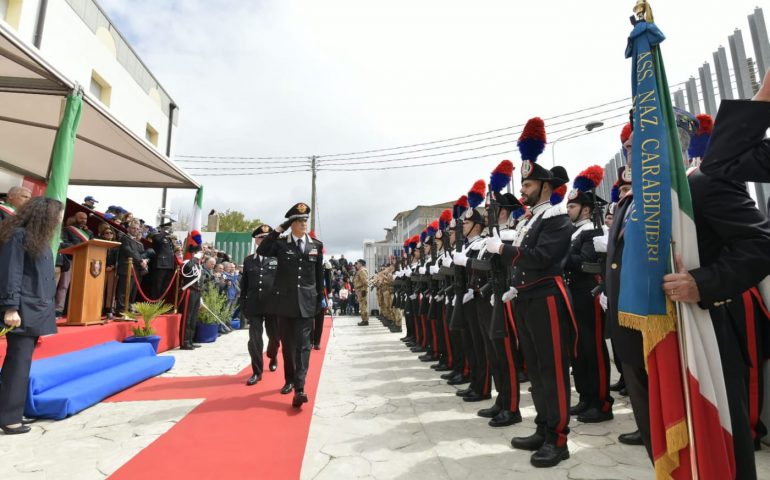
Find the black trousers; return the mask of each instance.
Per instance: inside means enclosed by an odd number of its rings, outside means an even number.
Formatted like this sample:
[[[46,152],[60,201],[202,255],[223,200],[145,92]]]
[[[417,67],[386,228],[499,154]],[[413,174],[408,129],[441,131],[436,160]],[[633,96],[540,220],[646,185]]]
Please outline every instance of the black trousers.
[[[155,269],[153,272],[151,295],[153,299],[159,298],[167,289],[174,273],[174,269]]]
[[[465,309],[464,312],[470,335],[471,346],[475,360],[474,365],[471,366],[471,388],[477,393],[481,395],[487,395],[491,393],[491,375],[489,359],[486,353],[484,339],[487,335],[482,329],[477,309],[476,303],[485,301],[480,295],[476,295],[474,299],[463,305]]]
[[[578,331],[577,336],[577,355],[572,351],[572,363],[575,386],[581,400],[603,412],[610,412],[613,402],[609,389],[610,376],[609,353],[604,338],[604,316],[597,299],[588,289],[570,288]],[[574,337],[569,344],[574,345]]]
[[[514,314],[521,344],[527,362],[529,375],[532,386],[532,396],[537,414],[535,420],[538,432],[545,435],[546,442],[561,447],[566,446],[569,429],[569,399],[570,391],[568,330],[570,321],[568,312],[563,295],[551,295],[545,297],[527,298],[517,298]]]
[[[129,279],[128,274],[119,274],[116,289],[116,313],[121,314],[126,311],[130,304],[134,303],[136,294],[136,285],[133,279]],[[127,305],[125,295],[126,293],[126,282],[130,281],[128,304]]]
[[[193,343],[195,332],[197,326],[200,307],[200,302],[201,296],[200,291],[196,288],[191,287],[186,290],[187,297],[184,302],[184,315],[182,324],[180,330],[180,345],[189,345]]]
[[[322,311],[315,316],[313,325],[312,340],[313,345],[320,345],[324,326],[325,312]]]
[[[454,373],[463,373],[465,366],[465,358],[462,340],[462,330],[453,330],[449,328],[450,323],[453,313],[455,307],[453,305],[454,297],[450,296],[450,301],[445,310],[446,312],[444,321],[445,331],[449,338],[449,365],[453,370]]]
[[[255,316],[247,316],[249,324],[249,332],[248,349],[251,359],[253,374],[261,376],[264,370],[263,359],[264,344],[263,337],[263,331],[266,330],[268,338],[267,353],[268,358],[272,359],[276,358],[280,342],[276,317],[272,315],[257,315]]]
[[[303,392],[309,364],[311,345],[310,339],[314,317],[301,318],[278,317],[278,322],[284,367],[285,382],[293,384],[296,391]]]
[[[0,425],[7,426],[21,423],[24,411],[27,394],[32,357],[38,337],[11,334],[6,335],[7,343],[6,354],[0,374]]]
[[[624,379],[629,395],[636,424],[648,454],[651,461],[653,460],[652,454],[650,428],[648,386],[648,376],[645,368],[623,363],[622,366]]]
[[[504,304],[506,317],[506,331],[507,335],[505,338],[491,339],[490,342],[494,357],[493,363],[497,366],[499,380],[495,380],[498,393],[496,404],[502,408],[514,412],[518,411],[520,402],[518,374],[522,366],[516,359],[516,352],[518,348],[518,340],[515,332],[513,315],[511,303]]]
[[[414,321],[412,315],[413,310],[412,305],[412,301],[407,297],[409,296],[404,295],[403,302],[404,320],[406,324],[406,337],[415,338]]]

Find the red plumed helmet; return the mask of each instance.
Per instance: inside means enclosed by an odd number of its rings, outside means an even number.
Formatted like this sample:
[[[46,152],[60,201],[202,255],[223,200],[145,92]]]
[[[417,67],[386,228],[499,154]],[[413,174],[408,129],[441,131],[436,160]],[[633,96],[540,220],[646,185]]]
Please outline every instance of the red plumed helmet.
[[[512,176],[514,169],[513,163],[509,160],[502,160],[492,172],[494,174],[501,174],[510,177]]]
[[[707,114],[700,114],[696,116],[699,123],[699,126],[698,130],[697,135],[711,134],[713,130],[714,121],[712,116]]]
[[[593,165],[585,169],[581,174],[583,176],[590,180],[593,184],[596,188],[602,182],[604,174],[604,170],[601,166],[597,165]]]
[[[536,140],[546,142],[546,134],[544,122],[541,117],[534,117],[528,120],[520,136],[519,141],[530,140]]]
[[[441,214],[439,218],[439,223],[444,222],[445,224],[449,224],[452,219],[452,210],[448,209],[445,209]]]
[[[622,144],[626,144],[624,143],[629,139],[632,132],[631,124],[630,123],[626,123],[623,128],[621,132],[620,139]]]

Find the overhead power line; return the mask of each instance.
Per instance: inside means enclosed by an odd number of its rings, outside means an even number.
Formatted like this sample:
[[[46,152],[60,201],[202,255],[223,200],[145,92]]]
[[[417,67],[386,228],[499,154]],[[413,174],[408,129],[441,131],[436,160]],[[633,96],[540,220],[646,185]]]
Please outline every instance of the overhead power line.
[[[302,169],[300,170],[289,170],[283,171],[263,172],[251,174],[241,172],[229,173],[203,173],[195,174],[196,177],[200,177],[207,176],[205,177],[214,176],[233,176],[256,175],[260,175],[283,174],[305,172],[310,172],[310,169]]]

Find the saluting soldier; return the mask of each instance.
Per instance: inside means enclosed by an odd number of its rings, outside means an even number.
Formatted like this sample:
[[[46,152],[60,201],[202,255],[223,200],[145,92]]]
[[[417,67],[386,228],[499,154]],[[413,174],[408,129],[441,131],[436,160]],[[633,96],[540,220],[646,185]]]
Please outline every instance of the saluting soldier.
[[[283,395],[295,390],[292,404],[296,409],[309,400],[304,390],[309,363],[311,346],[310,339],[314,317],[321,307],[323,299],[323,246],[321,242],[311,240],[307,233],[307,223],[311,208],[306,203],[297,203],[288,210],[285,215],[286,221],[266,236],[258,248],[257,253],[262,256],[277,258],[278,263],[275,282],[276,308],[284,362],[285,384],[281,391]],[[289,229],[289,233],[284,237],[279,239],[279,235]]]
[[[369,326],[369,320],[368,296],[369,276],[366,266],[365,260],[359,258],[355,263],[356,272],[354,276],[353,286],[356,292],[358,299],[360,312],[362,320],[358,324],[358,326]]]
[[[570,408],[570,415],[577,415],[578,421],[585,423],[596,423],[613,419],[612,407],[613,401],[609,389],[610,370],[608,349],[604,340],[604,315],[595,290],[600,282],[599,256],[594,247],[593,238],[603,235],[603,229],[594,221],[601,216],[601,207],[607,203],[594,193],[603,178],[603,167],[593,166],[580,173],[575,180],[567,202],[568,215],[575,228],[572,234],[570,248],[565,267],[565,276],[572,298],[577,327],[578,348],[572,362],[575,385],[579,395],[579,402]]]
[[[241,310],[249,325],[249,331],[248,350],[251,358],[252,370],[252,376],[245,382],[249,387],[261,381],[263,370],[263,330],[266,330],[268,338],[267,355],[270,360],[269,367],[270,371],[276,371],[278,363],[277,359],[278,349],[280,344],[277,321],[273,312],[275,296],[273,290],[278,263],[276,257],[267,257],[254,253],[244,259],[240,285],[241,294],[240,298]],[[251,233],[257,249],[267,235],[274,231],[268,224],[262,224]]]
[[[545,147],[545,131],[542,119],[535,118],[528,121],[518,143],[523,162],[521,172],[523,202],[531,208],[531,217],[527,219],[512,245],[506,245],[497,237],[487,238],[486,251],[501,254],[504,262],[513,266],[512,286],[517,290],[514,314],[532,385],[532,396],[537,413],[535,420],[537,432],[527,437],[513,437],[512,442],[513,448],[536,451],[529,460],[535,467],[551,467],[570,457],[567,445],[570,385],[569,372],[569,331],[571,308],[562,279],[564,265],[557,259],[564,259],[568,252],[573,228],[563,205],[552,205],[550,201],[553,190],[569,182],[566,171],[558,166],[549,170],[534,162]]]

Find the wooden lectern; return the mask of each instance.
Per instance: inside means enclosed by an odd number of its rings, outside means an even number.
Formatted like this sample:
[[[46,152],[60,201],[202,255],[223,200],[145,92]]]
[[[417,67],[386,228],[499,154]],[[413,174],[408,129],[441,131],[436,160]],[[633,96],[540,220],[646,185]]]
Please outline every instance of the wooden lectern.
[[[72,255],[72,277],[69,290],[69,299],[67,321],[65,325],[81,326],[102,323],[102,313],[104,294],[106,259],[108,249],[120,246],[119,242],[94,239],[60,250],[60,253]]]

